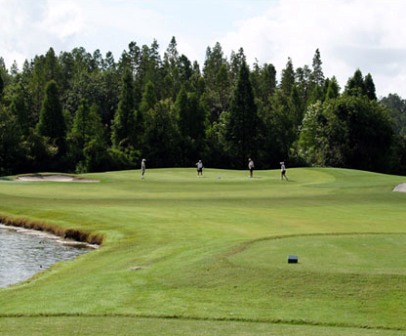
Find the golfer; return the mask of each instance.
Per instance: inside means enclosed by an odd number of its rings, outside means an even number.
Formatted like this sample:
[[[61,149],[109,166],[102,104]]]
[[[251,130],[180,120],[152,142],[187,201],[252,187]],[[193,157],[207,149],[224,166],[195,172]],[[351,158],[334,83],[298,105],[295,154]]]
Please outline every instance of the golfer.
[[[253,160],[250,157],[248,160],[248,167],[250,174],[250,178],[254,177],[253,176],[253,172],[255,167],[254,164]]]
[[[201,160],[200,160],[195,164],[197,168],[197,175],[200,176],[198,175],[202,176],[203,174],[203,164]]]
[[[282,181],[285,177],[286,181],[288,181],[288,178],[286,174],[286,169],[285,164],[284,162],[280,162],[281,168],[281,179]]]
[[[141,164],[141,178],[144,179],[144,176],[146,168],[146,159],[144,159],[146,158],[142,159]]]

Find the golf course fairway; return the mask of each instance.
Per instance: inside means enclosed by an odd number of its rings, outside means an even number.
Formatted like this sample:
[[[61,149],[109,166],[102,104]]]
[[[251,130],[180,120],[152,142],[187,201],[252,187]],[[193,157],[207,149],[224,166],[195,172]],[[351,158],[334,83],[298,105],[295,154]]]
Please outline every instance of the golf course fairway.
[[[399,336],[406,334],[406,193],[393,191],[394,187],[406,181],[405,177],[342,169],[318,168],[288,169],[289,181],[281,181],[278,170],[255,171],[254,178],[248,178],[248,171],[208,169],[198,178],[194,169],[148,169],[143,180],[138,170],[81,175],[98,183],[17,181],[14,177],[0,179],[0,215],[5,221],[19,223],[37,223],[41,226],[76,230],[104,239],[100,247],[71,261],[58,263],[28,280],[0,290],[0,335],[286,335],[333,335]],[[298,256],[298,263],[288,263],[288,255]]]

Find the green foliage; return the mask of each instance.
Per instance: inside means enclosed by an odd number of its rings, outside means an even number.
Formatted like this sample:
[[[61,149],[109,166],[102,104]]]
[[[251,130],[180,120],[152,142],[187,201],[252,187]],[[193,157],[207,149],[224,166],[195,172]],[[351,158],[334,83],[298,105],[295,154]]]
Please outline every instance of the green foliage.
[[[349,79],[345,88],[345,94],[353,96],[367,96],[368,99],[373,100],[377,100],[375,86],[371,74],[367,74],[364,79],[361,70],[357,69],[354,74],[353,77],[349,78]]]
[[[0,172],[2,175],[9,174],[12,170],[12,163],[16,160],[20,161],[19,156],[21,155],[20,150],[20,135],[21,131],[16,119],[10,112],[2,108],[0,104]]]
[[[365,77],[364,79],[365,93],[370,100],[377,100],[375,85],[372,77],[370,73],[368,73]]]
[[[203,67],[178,52],[176,38],[172,37],[161,59],[158,41],[154,40],[150,45],[139,45],[132,40],[117,62],[110,51],[103,57],[99,49],[91,53],[80,47],[56,55],[52,48],[30,61],[25,60],[21,72],[15,62],[9,72],[0,57],[0,101],[3,111],[7,111],[19,126],[18,134],[4,137],[16,139],[14,155],[20,158],[0,168],[12,172],[29,171],[35,167],[47,170],[85,171],[137,166],[140,158],[148,156],[152,165],[174,166],[190,166],[199,158],[216,167],[245,167],[246,156],[254,156],[257,168],[277,167],[280,160],[289,161],[289,166],[305,164],[304,154],[308,164],[324,164],[353,167],[370,167],[382,171],[403,171],[401,140],[406,126],[402,104],[389,97],[378,102],[372,77],[369,73],[364,78],[359,68],[349,80],[342,95],[336,77],[324,78],[320,50],[316,49],[311,66],[305,65],[294,70],[290,57],[277,82],[277,69],[271,64],[254,64],[251,71],[242,48],[226,57],[219,42],[207,49]],[[363,98],[389,107],[396,138],[386,137],[387,131],[386,119],[382,122],[364,123],[364,115],[373,115],[378,106],[370,103],[349,108],[353,117],[345,120],[335,115],[334,105],[342,96]],[[390,164],[381,165],[368,157],[366,165],[355,164],[354,154],[345,151],[363,152],[350,146],[356,142],[367,149],[368,144],[359,139],[346,138],[355,135],[347,130],[358,127],[351,122],[359,123],[360,132],[365,138],[383,136],[382,142],[389,147],[384,159]],[[318,102],[322,103],[323,115],[328,122],[323,130],[324,148],[314,152],[315,144],[321,139],[315,139],[312,145],[300,138],[306,127],[302,127],[307,109]],[[97,112],[91,113],[90,106],[97,106]]]
[[[402,99],[399,95],[395,94],[391,94],[386,97],[382,98],[381,102],[388,110],[389,115],[392,122],[392,124],[395,134],[402,137],[406,137],[406,100]]]
[[[222,112],[229,111],[231,93],[232,91],[230,86],[231,84],[230,66],[225,57],[220,43],[216,43],[213,49],[207,48],[203,72],[203,76],[205,84],[205,91],[204,98],[206,101],[206,105],[209,110],[209,118],[211,122],[216,122]]]
[[[258,141],[259,119],[257,113],[257,107],[255,103],[253,91],[249,76],[249,69],[245,61],[243,61],[240,69],[237,84],[233,96],[230,109],[230,116],[229,123],[227,127],[227,138],[230,144],[231,151],[233,155],[237,160],[236,166],[242,168],[246,166],[246,160],[250,157],[255,157],[258,150]]]
[[[293,65],[291,58],[289,58],[287,63],[285,69],[282,70],[282,76],[280,86],[280,88],[283,94],[288,97],[290,96],[292,89],[295,83],[295,75]]]
[[[62,137],[66,131],[65,127],[65,123],[63,118],[62,107],[60,103],[58,90],[57,85],[55,81],[50,81],[46,87],[45,93],[45,97],[43,102],[38,125],[37,125],[39,133],[44,136],[48,137],[52,139],[56,139]]]
[[[340,93],[340,88],[336,78],[334,77],[332,77],[330,81],[329,79],[327,82],[328,83],[327,87],[325,100],[334,99],[338,98]]]
[[[107,160],[107,145],[105,140],[104,131],[100,116],[96,105],[89,106],[86,100],[82,100],[73,120],[73,125],[68,137],[70,144],[71,155],[74,162],[78,162],[76,170],[81,173],[91,171],[99,171],[103,166],[108,167],[105,164]]]
[[[135,132],[135,108],[134,91],[133,80],[130,68],[127,67],[123,75],[120,96],[117,110],[115,114],[112,126],[112,133],[111,137],[113,145],[118,149],[124,149],[135,146],[136,135]]]
[[[3,77],[1,71],[0,74],[0,102],[3,94],[5,84],[4,83]]]
[[[305,158],[306,161],[317,166],[323,166],[326,164],[325,159],[329,150],[325,132],[327,122],[327,118],[323,114],[323,106],[321,102],[318,102],[309,106],[306,111],[301,129],[300,136],[298,143],[299,149],[299,156]]]
[[[251,81],[253,85],[253,89],[256,97],[261,103],[261,105],[266,103],[269,97],[275,92],[277,80],[276,79],[276,71],[275,67],[271,64],[264,64],[261,68],[256,62],[254,65],[254,69],[251,73]]]
[[[21,130],[26,135],[30,126],[30,118],[29,111],[26,100],[27,94],[21,84],[17,84],[15,91],[11,99],[10,108],[11,113],[16,116],[17,122],[21,129]]]
[[[385,109],[374,100],[370,100],[363,96],[353,96],[349,95],[333,100],[328,100],[323,104],[317,104],[309,107],[305,116],[299,142],[300,150],[308,162],[317,165],[327,165],[346,167],[353,167],[359,169],[377,171],[385,171],[390,169],[391,148],[393,143],[393,132],[390,121]]]
[[[204,109],[200,102],[196,93],[186,92],[184,86],[180,91],[177,97],[174,108],[176,114],[179,119],[178,122],[180,135],[181,159],[181,165],[190,166],[192,157],[201,157],[205,153],[204,144],[206,137],[206,114]]]
[[[145,138],[146,148],[143,156],[147,158],[149,163],[148,165],[152,167],[163,167],[179,165],[179,138],[180,140],[177,116],[172,102],[169,98],[156,103],[153,109],[150,109],[145,117]]]
[[[57,146],[59,154],[64,154],[66,149],[66,125],[58,92],[57,83],[52,79],[46,86],[44,99],[40,113],[39,121],[37,125],[38,133],[43,136],[49,138],[51,144]]]

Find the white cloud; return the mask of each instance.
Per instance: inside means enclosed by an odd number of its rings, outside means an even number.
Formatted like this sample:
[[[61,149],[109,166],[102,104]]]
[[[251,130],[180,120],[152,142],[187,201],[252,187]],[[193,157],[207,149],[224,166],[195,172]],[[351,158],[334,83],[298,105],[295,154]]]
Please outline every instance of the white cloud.
[[[0,56],[5,58],[8,67],[15,58],[20,65],[26,59],[31,60],[35,55],[44,54],[52,46],[56,52],[71,50],[76,47],[83,47],[90,52],[100,48],[102,54],[111,50],[117,60],[130,41],[150,45],[155,38],[160,45],[160,51],[164,52],[172,36],[176,37],[179,52],[185,54],[191,61],[198,60],[202,67],[206,48],[220,42],[226,55],[243,47],[249,62],[272,63],[280,74],[290,56],[295,67],[312,64],[312,59],[316,48],[320,50],[325,75],[329,77],[336,75],[342,87],[358,67],[365,74],[371,73],[377,87],[377,95],[386,95],[391,92],[396,92],[406,99],[406,26],[403,22],[403,16],[406,11],[406,1],[400,0],[206,0],[174,0],[168,1],[146,0],[0,0]]]
[[[27,10],[23,0],[12,1],[0,0],[0,30],[1,32],[0,47],[1,56],[5,58],[6,61],[9,67],[14,59],[20,61],[24,60],[24,56],[31,47],[33,42],[24,38],[29,34],[30,34],[37,28],[35,27],[36,17],[40,17],[43,5],[43,1],[36,2],[29,7],[29,10]]]
[[[85,26],[83,14],[81,7],[74,2],[70,1],[49,0],[45,13],[45,17],[39,24],[39,28],[42,33],[46,35],[49,34],[62,41],[67,38],[79,34],[84,30]]]
[[[406,96],[406,88],[404,80],[406,73],[406,25],[403,24],[406,2],[399,0],[384,1],[376,0],[354,0],[350,1],[336,0],[312,0],[308,1],[296,0],[280,0],[272,3],[266,11],[260,15],[239,22],[237,29],[228,33],[220,42],[225,49],[236,50],[243,46],[249,61],[253,62],[256,57],[260,63],[268,62],[275,65],[279,73],[285,67],[288,57],[292,58],[295,68],[306,64],[311,65],[314,52],[318,48],[321,53],[325,75],[330,77],[334,75],[338,78],[341,86],[345,86],[347,80],[359,68],[364,74],[371,73],[374,79],[379,95],[385,95],[394,90]],[[398,83],[395,88],[394,83]]]

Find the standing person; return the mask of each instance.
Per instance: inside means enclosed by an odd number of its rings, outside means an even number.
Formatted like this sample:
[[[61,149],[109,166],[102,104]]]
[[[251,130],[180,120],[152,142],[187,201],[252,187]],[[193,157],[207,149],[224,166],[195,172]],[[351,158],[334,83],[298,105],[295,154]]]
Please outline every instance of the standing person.
[[[141,178],[144,179],[144,176],[146,168],[146,159],[144,159],[146,158],[142,159],[141,164]]]
[[[281,168],[281,179],[282,181],[285,177],[286,181],[288,181],[288,178],[286,174],[286,169],[285,164],[284,162],[280,162]]]
[[[250,178],[254,177],[253,176],[253,172],[255,167],[254,164],[253,160],[250,157],[248,160],[248,167],[250,174]]]
[[[197,175],[200,176],[198,175],[202,176],[203,174],[203,164],[201,160],[199,160],[196,164],[197,170]]]

